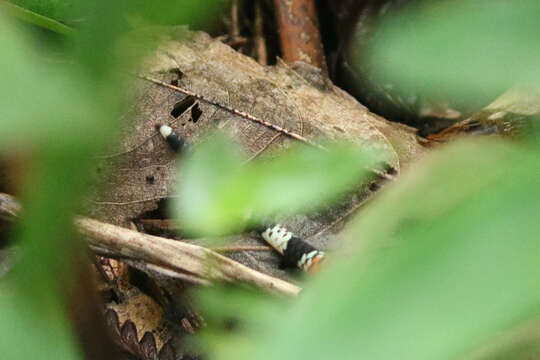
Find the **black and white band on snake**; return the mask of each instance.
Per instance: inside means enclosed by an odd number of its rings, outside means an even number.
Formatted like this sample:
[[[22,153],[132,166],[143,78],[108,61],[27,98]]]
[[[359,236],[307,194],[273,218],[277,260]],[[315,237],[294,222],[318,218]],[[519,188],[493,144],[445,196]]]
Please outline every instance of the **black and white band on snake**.
[[[182,152],[185,146],[184,140],[177,134],[174,131],[170,126],[166,125],[156,125],[156,129],[166,141],[172,150],[178,153]]]
[[[325,253],[315,248],[303,240],[295,236],[284,227],[279,224],[268,227],[261,235],[264,240],[283,256],[284,256],[284,265],[291,267],[297,267],[306,272],[313,272],[317,270],[325,257]]]

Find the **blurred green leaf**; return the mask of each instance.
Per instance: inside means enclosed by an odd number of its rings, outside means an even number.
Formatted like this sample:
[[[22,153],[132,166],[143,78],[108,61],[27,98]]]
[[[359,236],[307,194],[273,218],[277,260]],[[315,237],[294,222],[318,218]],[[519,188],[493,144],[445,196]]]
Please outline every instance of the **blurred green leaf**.
[[[0,317],[2,321],[0,328],[0,347],[3,359],[20,359],[37,358],[45,360],[70,360],[81,359],[79,351],[75,345],[71,331],[63,310],[58,302],[52,306],[42,308],[40,312],[34,306],[30,306],[14,288],[13,283],[6,284],[5,281],[0,283]]]
[[[373,68],[382,83],[389,82],[397,85],[410,93],[442,93],[461,102],[474,99],[486,93],[498,94],[517,82],[539,83],[540,78],[540,70],[537,65],[540,59],[540,47],[536,36],[540,31],[540,3],[535,0],[519,0],[515,1],[495,0],[485,0],[477,1],[465,0],[453,1],[416,1],[409,7],[383,22],[375,37],[371,55]]]
[[[33,55],[34,49],[30,45],[27,38],[6,19],[0,16],[0,46],[5,54],[0,59],[0,77],[4,80],[0,89],[0,148],[48,145],[57,147],[74,145],[79,146],[86,142],[95,142],[103,137],[97,135],[107,130],[106,114],[111,113],[111,101],[96,95],[95,89],[89,79],[81,75],[78,67],[67,63],[54,64],[48,63]]]
[[[236,144],[223,136],[218,134],[207,139],[194,153],[189,155],[181,164],[181,180],[178,186],[180,197],[175,204],[175,209],[182,222],[189,231],[200,233],[218,233],[234,225],[234,220],[243,223],[247,214],[242,216],[243,209],[235,209],[231,206],[226,213],[222,211],[216,197],[224,190],[224,185],[240,172],[242,161],[240,150]]]
[[[540,224],[537,219],[540,212],[540,169],[537,150],[513,147],[506,144],[485,143],[480,145],[459,144],[435,154],[423,164],[410,168],[400,183],[384,192],[348,231],[348,247],[328,265],[305,289],[297,304],[280,317],[268,323],[263,331],[252,330],[250,336],[255,343],[249,347],[232,349],[224,342],[217,354],[234,354],[235,358],[257,359],[292,358],[315,360],[333,358],[348,359],[456,359],[467,354],[503,330],[540,313],[540,288],[537,281],[540,276]]]
[[[367,152],[348,145],[333,145],[328,152],[305,146],[297,147],[269,160],[255,160],[243,166],[238,149],[232,140],[228,140],[222,137],[214,137],[198,148],[195,153],[184,161],[181,166],[182,181],[179,186],[180,196],[176,206],[177,214],[187,229],[199,234],[221,235],[242,229],[249,220],[256,220],[277,214],[289,214],[325,206],[362,182],[367,174],[366,168],[371,159]]]
[[[0,5],[9,15],[14,17],[18,19],[54,32],[64,35],[68,35],[72,33],[73,29],[55,20],[45,16],[39,14],[19,6],[12,4],[8,2],[0,1]]]
[[[537,316],[535,319],[527,321],[507,331],[502,332],[493,338],[485,345],[481,346],[468,356],[464,358],[468,360],[503,360],[507,359],[518,360],[526,360],[533,359],[540,354],[540,321]]]
[[[141,9],[152,5],[147,2],[132,6],[129,1],[110,2],[106,1],[79,2],[47,1],[22,1],[18,3],[44,16],[59,20],[74,19],[83,15],[84,20],[73,34],[62,41],[62,59],[50,59],[45,48],[47,44],[38,44],[34,28],[22,26],[0,14],[0,78],[0,151],[8,155],[21,150],[27,177],[20,185],[24,211],[20,225],[10,239],[18,245],[18,260],[13,270],[0,283],[0,346],[2,359],[25,359],[68,360],[80,358],[66,311],[66,295],[75,293],[73,276],[79,273],[79,266],[86,263],[82,246],[74,234],[72,221],[74,214],[78,212],[89,181],[90,160],[95,154],[104,152],[103,148],[116,132],[121,107],[125,102],[125,75],[138,60],[116,52],[119,40],[129,28],[127,17],[141,15]],[[160,5],[172,4],[176,6],[178,1],[161,1]],[[147,41],[147,52],[157,45]],[[190,12],[183,12],[180,17],[190,16]],[[171,13],[163,13],[163,18],[167,18]],[[190,11],[200,9],[192,5]]]
[[[256,289],[244,288],[236,286],[217,285],[209,288],[202,288],[197,291],[197,303],[205,317],[206,327],[200,332],[204,348],[209,357],[229,358],[236,358],[235,351],[243,352],[247,349],[256,350],[252,347],[257,346],[257,342],[253,342],[251,336],[255,333],[268,339],[272,339],[272,334],[265,331],[274,329],[266,325],[283,317],[286,313],[286,309],[292,305],[292,299],[281,299],[261,292]],[[220,344],[228,344],[225,348]],[[231,352],[226,354],[222,350]]]
[[[222,9],[228,4],[228,0],[159,0],[155,1],[137,0],[80,2],[81,12],[91,14],[86,20],[84,25],[73,39],[73,43],[78,53],[79,60],[97,77],[105,76],[105,80],[110,80],[111,72],[131,70],[141,56],[146,55],[159,45],[159,42],[145,42],[146,53],[140,53],[138,58],[132,58],[130,52],[126,55],[121,52],[117,51],[118,40],[131,31],[143,28],[153,24],[174,25],[189,25],[196,29],[211,26]]]
[[[30,12],[58,21],[67,22],[71,21],[82,15],[76,12],[77,8],[80,3],[80,0],[10,0],[11,3],[16,4],[21,8],[25,9]]]

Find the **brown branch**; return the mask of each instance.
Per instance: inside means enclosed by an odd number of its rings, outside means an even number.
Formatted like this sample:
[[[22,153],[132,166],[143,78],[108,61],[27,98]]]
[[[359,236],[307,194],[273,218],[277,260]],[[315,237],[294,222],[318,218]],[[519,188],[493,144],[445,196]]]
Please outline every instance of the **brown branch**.
[[[282,50],[284,60],[289,63],[301,61],[305,62],[317,67],[327,74],[327,67],[323,47],[319,30],[319,25],[314,0],[274,0]]]
[[[268,59],[266,43],[264,37],[264,26],[262,9],[261,0],[257,0],[255,3],[255,20],[254,25],[255,29],[254,34],[255,32],[254,40],[256,57],[259,63],[263,65],[267,65],[267,57]]]
[[[294,285],[284,281],[253,270],[241,264],[203,247],[145,234],[86,218],[78,218],[74,221],[80,233],[86,236],[90,244],[105,248],[115,253],[165,267],[176,271],[183,272],[205,279],[213,280],[246,282],[269,291],[289,295],[297,295],[301,289]]]
[[[302,290],[297,286],[280,279],[261,273],[201,246],[181,242],[141,233],[113,225],[100,222],[92,219],[79,217],[75,221],[75,225],[78,230],[87,240],[91,246],[103,249],[107,253],[147,262],[159,267],[163,274],[163,269],[207,280],[212,280],[247,283],[271,292],[286,295],[297,295]],[[12,196],[5,194],[0,194],[0,217],[11,220],[16,217],[21,208],[17,201]]]
[[[231,10],[231,37],[232,39],[236,39],[240,36],[239,19],[239,2],[238,0],[234,0],[232,1]]]

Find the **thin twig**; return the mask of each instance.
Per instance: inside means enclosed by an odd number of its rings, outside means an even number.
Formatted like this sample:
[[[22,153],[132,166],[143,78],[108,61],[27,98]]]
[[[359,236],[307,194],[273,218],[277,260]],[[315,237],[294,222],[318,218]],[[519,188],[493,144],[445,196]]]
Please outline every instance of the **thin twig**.
[[[119,255],[106,249],[97,246],[89,245],[89,248],[97,255],[103,256],[107,258],[114,259],[119,261],[144,272],[152,272],[167,277],[180,279],[191,283],[203,285],[210,285],[208,281],[195,276],[179,272],[163,266],[153,264],[140,260]],[[106,283],[113,284],[114,282],[107,278],[106,279]]]
[[[246,164],[250,162],[256,158],[261,154],[273,143],[283,134],[279,133],[278,133],[269,141],[258,151],[252,156],[243,163]]]
[[[148,270],[156,272],[162,275],[183,280],[196,284],[203,285],[207,285],[205,286],[212,285],[210,281],[194,276],[187,274],[175,271],[171,269],[161,266],[149,263],[145,263]]]
[[[159,131],[154,131],[152,134],[138,144],[126,150],[111,154],[100,155],[96,155],[95,158],[100,159],[108,159],[128,154],[137,150],[140,148],[153,138],[158,135],[159,135]],[[176,119],[166,122],[166,125],[170,125],[169,126],[178,121],[178,118],[174,118]],[[174,58],[172,59],[176,61]],[[193,105],[189,107],[191,108]]]
[[[148,219],[142,218],[136,220],[144,226],[148,226],[152,228],[171,231],[177,231],[182,230],[181,226],[175,221],[171,219]]]
[[[248,251],[265,252],[269,252],[274,251],[272,247],[266,246],[232,246],[228,247],[219,247],[209,248],[212,250],[220,253],[241,252]]]
[[[96,155],[95,158],[102,159],[108,159],[128,154],[135,151],[141,147],[145,144],[151,139],[159,133],[155,132],[150,136],[140,143],[131,148],[128,149],[123,151],[111,154],[101,155]]]
[[[123,206],[154,201],[158,201],[164,198],[173,198],[177,196],[169,195],[166,194],[162,196],[145,199],[129,201],[125,202],[120,202],[102,201],[88,200],[92,203],[96,205],[108,205]]]
[[[158,79],[157,79],[140,74],[137,76],[142,79],[164,87],[166,87],[182,93],[186,95],[194,97],[201,101],[217,107],[232,114],[262,125],[284,134],[290,137],[305,143],[309,145],[323,150],[327,150],[324,146],[320,145],[305,137],[267,121],[227,105],[216,102],[194,92],[181,87],[172,85]]]
[[[162,167],[166,167],[175,162],[175,160],[172,160],[168,162],[163,164],[159,164],[149,165],[144,167],[134,168],[118,168],[117,171],[141,171],[153,168]]]
[[[360,202],[352,207],[346,211],[346,213],[342,215],[337,219],[330,224],[314,234],[309,236],[308,239],[316,237],[321,235],[325,233],[340,223],[344,221],[350,216],[366,205],[372,200],[373,196],[371,196],[371,197],[365,200]]]
[[[139,260],[127,259],[121,260],[132,267],[136,268],[141,271],[146,272],[154,273],[162,276],[171,278],[175,279],[179,279],[194,284],[207,286],[212,284],[207,280],[203,279],[199,277],[177,271],[173,269],[167,267],[154,264]]]

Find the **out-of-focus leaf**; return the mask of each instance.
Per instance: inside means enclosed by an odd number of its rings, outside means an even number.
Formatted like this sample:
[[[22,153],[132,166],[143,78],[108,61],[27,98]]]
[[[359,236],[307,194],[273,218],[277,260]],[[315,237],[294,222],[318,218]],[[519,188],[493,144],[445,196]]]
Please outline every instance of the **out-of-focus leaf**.
[[[177,1],[161,0],[149,2],[142,0],[120,0],[113,2],[102,3],[109,9],[108,17],[116,17],[118,22],[122,22],[121,17],[134,16],[154,24],[156,23],[173,25],[184,24],[199,27],[210,21],[221,10],[225,9],[229,1],[225,0],[181,0]],[[91,3],[83,0],[11,0],[11,2],[23,8],[38,14],[69,24],[80,23],[85,24],[89,21],[93,21],[92,16],[88,11],[91,7],[96,8],[96,2]],[[121,8],[124,12],[118,12]]]
[[[490,0],[472,1],[468,0],[446,1],[420,1],[383,24],[374,41],[372,62],[375,71],[381,80],[402,85],[405,90],[412,91],[444,93],[452,98],[464,102],[467,98],[480,96],[486,93],[492,94],[503,91],[519,81],[537,83],[540,79],[540,71],[537,65],[540,58],[540,48],[536,34],[540,33],[540,2],[533,0],[520,0],[516,1]]]
[[[54,64],[31,42],[27,27],[14,26],[2,13],[0,17],[0,78],[0,151],[12,151],[15,146],[29,155],[26,183],[22,184],[20,197],[24,210],[19,228],[13,233],[12,240],[19,245],[19,260],[0,285],[0,359],[78,359],[79,355],[68,322],[65,306],[65,293],[73,293],[73,275],[77,273],[81,246],[73,232],[72,220],[79,207],[89,181],[89,159],[99,151],[117,127],[117,109],[124,100],[120,76],[130,68],[119,68],[120,64],[133,64],[136,60],[127,61],[114,55],[115,46],[125,27],[124,15],[138,12],[126,1],[112,2],[104,1],[75,2],[74,6],[86,9],[84,25],[66,40],[65,56],[70,58],[61,64]],[[57,19],[54,14],[32,8],[38,13]],[[59,3],[43,1],[44,7]]]
[[[210,138],[191,155],[182,162],[181,169],[182,181],[179,187],[180,197],[175,205],[178,216],[185,222],[185,226],[192,231],[214,233],[228,227],[232,221],[238,220],[243,223],[245,219],[239,213],[245,209],[238,209],[230,208],[231,213],[225,212],[218,207],[217,198],[222,191],[226,191],[223,186],[239,172],[242,162],[241,154],[238,145],[223,136],[217,135]]]
[[[116,1],[80,2],[81,12],[92,14],[74,38],[74,45],[78,50],[78,58],[98,77],[106,76],[107,81],[114,72],[121,70],[128,71],[135,65],[138,59],[131,58],[131,53],[127,55],[116,52],[117,40],[131,30],[157,23],[171,25],[188,25],[198,28],[212,23],[221,8],[228,3],[224,0],[182,0],[174,1],[170,0],[150,1],[140,0],[128,1]],[[160,44],[155,42],[146,42],[146,54]],[[106,56],[114,52],[115,56]]]
[[[242,229],[249,220],[258,219],[277,214],[291,214],[326,205],[356,185],[361,184],[363,179],[368,174],[366,169],[370,158],[368,152],[348,145],[333,145],[328,152],[305,146],[295,148],[277,157],[264,161],[254,161],[243,166],[236,147],[232,142],[220,137],[208,141],[183,163],[181,171],[183,179],[180,183],[180,195],[176,210],[186,228],[199,234],[219,235]]]
[[[72,223],[73,215],[77,209],[88,177],[86,159],[90,156],[88,147],[83,145],[83,149],[72,146],[68,151],[65,147],[43,146],[34,156],[37,168],[31,168],[27,186],[22,187],[24,191],[20,196],[24,206],[20,225],[11,238],[18,244],[18,259],[13,269],[0,283],[0,291],[5,297],[0,296],[1,317],[4,321],[0,322],[0,348],[6,359],[38,358],[52,360],[60,358],[68,360],[79,358],[68,321],[66,307],[66,296],[74,293],[73,275],[80,271],[82,246],[77,240]]]
[[[34,307],[27,304],[15,290],[4,281],[0,286],[0,317],[2,321],[0,328],[0,347],[3,359],[15,359],[36,358],[51,360],[70,360],[81,359],[80,354],[72,340],[72,335],[64,314],[58,303],[52,307],[47,307],[45,311],[39,311]]]
[[[257,343],[252,341],[250,334],[254,332],[271,340],[272,335],[269,331],[274,330],[268,324],[281,318],[286,314],[286,309],[292,305],[292,299],[277,299],[254,289],[247,289],[239,287],[223,286],[216,285],[208,288],[199,289],[197,293],[197,304],[205,316],[206,327],[202,329],[201,336],[204,343],[205,352],[212,357],[216,356],[222,358],[234,358],[235,349],[244,350],[248,348],[254,350]],[[225,350],[231,352],[226,354],[221,352],[225,349],[219,345],[223,343],[229,344]]]
[[[76,12],[81,0],[10,0],[11,3],[16,4],[21,8],[27,9],[28,11],[57,21],[68,22],[76,18],[81,16],[81,14]]]
[[[149,2],[144,0],[129,1],[131,13],[152,23],[176,25],[188,25],[194,28],[200,28],[207,25],[219,14],[226,10],[230,0],[190,0]]]
[[[74,145],[79,146],[85,141],[94,141],[102,139],[96,135],[103,131],[99,124],[106,126],[105,115],[109,109],[110,100],[96,96],[89,80],[80,74],[74,65],[67,64],[55,65],[43,62],[32,55],[34,51],[25,40],[27,40],[8,20],[2,17],[0,21],[0,46],[4,54],[0,58],[0,76],[3,80],[0,89],[0,147],[21,146],[27,145],[38,146],[45,143],[56,147]],[[96,97],[101,100],[98,106]]]
[[[489,340],[487,344],[481,346],[468,356],[463,358],[467,360],[503,360],[507,359],[518,360],[527,360],[537,358],[540,353],[540,320],[537,316],[535,319],[526,321],[526,322],[507,331],[502,332],[497,336]]]
[[[22,7],[12,4],[8,2],[1,1],[0,6],[10,15],[28,23],[41,27],[60,34],[67,35],[71,34],[73,30],[69,27],[55,20],[50,18],[31,11]]]
[[[235,358],[273,359],[277,358],[328,359],[455,359],[465,355],[501,331],[535,314],[540,310],[539,264],[540,258],[540,200],[540,171],[537,151],[525,148],[514,148],[504,144],[486,143],[481,145],[461,144],[445,150],[418,166],[411,168],[400,184],[388,189],[372,207],[363,212],[361,218],[348,232],[349,247],[326,268],[304,291],[298,303],[280,318],[273,321],[264,332],[251,331],[251,335],[256,344],[246,349],[236,347]],[[221,343],[226,354],[231,350],[226,343]]]

